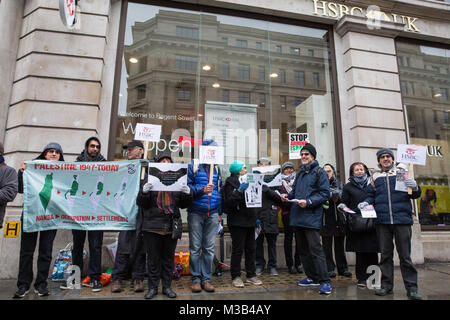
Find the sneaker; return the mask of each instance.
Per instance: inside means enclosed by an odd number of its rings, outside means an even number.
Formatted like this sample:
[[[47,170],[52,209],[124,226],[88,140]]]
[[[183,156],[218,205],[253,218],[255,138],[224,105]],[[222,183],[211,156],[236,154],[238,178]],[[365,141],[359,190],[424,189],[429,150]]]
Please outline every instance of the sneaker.
[[[300,286],[304,287],[313,286],[317,286],[321,285],[317,282],[309,278],[306,278],[302,280],[297,282],[297,285]]]
[[[191,291],[194,293],[198,293],[202,291],[202,289],[200,283],[201,282],[193,282],[191,287]]]
[[[262,274],[263,270],[263,268],[261,268],[257,267],[255,272],[258,276]]]
[[[92,292],[98,292],[102,290],[102,286],[99,279],[93,279],[92,282]]]
[[[139,279],[135,279],[133,282],[134,292],[143,292],[144,290],[144,286],[143,281]]]
[[[244,284],[241,278],[240,277],[236,277],[236,278],[232,280],[232,285],[235,287],[239,288],[243,288],[244,286]]]
[[[214,286],[208,281],[205,281],[201,283],[201,286],[204,291],[209,292],[214,292],[215,290]]]
[[[350,278],[352,277],[352,273],[347,270],[343,271],[345,272],[339,274],[340,276],[344,276],[345,277]]]
[[[322,294],[331,294],[332,289],[331,284],[332,283],[325,282],[327,283],[322,283],[320,287],[319,293]]]
[[[49,295],[49,291],[46,285],[45,284],[41,284],[37,287],[39,288],[35,288],[34,291],[37,295],[41,297],[43,296],[47,296]]]
[[[248,278],[247,278],[246,282],[250,283],[254,285],[262,285],[262,281],[255,276],[254,277]]]
[[[20,287],[19,287],[17,291],[14,295],[13,298],[22,298],[29,293],[29,289],[25,288],[27,287],[22,286]]]
[[[112,281],[112,285],[111,292],[116,293],[118,293],[122,291],[121,284],[121,280],[119,279],[117,279]]]
[[[421,296],[419,295],[417,291],[413,290],[412,290],[408,292],[407,291],[407,296],[409,300],[422,300]]]
[[[358,280],[357,285],[357,286],[362,288],[366,287],[366,280]]]
[[[277,268],[270,268],[270,275],[274,276],[278,276],[279,275],[276,269]]]
[[[384,296],[388,294],[392,294],[393,293],[392,289],[390,289],[380,288],[375,291],[375,295],[382,296]]]

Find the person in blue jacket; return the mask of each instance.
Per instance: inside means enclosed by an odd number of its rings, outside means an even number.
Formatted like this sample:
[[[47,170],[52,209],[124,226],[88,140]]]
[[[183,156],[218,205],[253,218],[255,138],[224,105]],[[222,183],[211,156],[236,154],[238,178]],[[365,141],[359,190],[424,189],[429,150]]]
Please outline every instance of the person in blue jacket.
[[[190,254],[189,265],[192,278],[192,284],[191,288],[192,292],[201,292],[202,289],[208,292],[214,292],[214,288],[210,281],[212,276],[212,266],[214,258],[214,251],[217,229],[218,225],[221,220],[222,208],[222,181],[220,168],[216,165],[213,166],[213,179],[210,185],[209,180],[211,164],[199,164],[192,160],[188,166],[188,172],[187,183],[193,194],[193,201],[187,210],[188,214],[189,238],[189,246]],[[201,144],[205,146],[217,146],[217,143],[211,139],[205,139]]]
[[[327,173],[320,167],[316,157],[317,153],[315,148],[312,144],[308,143],[301,149],[301,166],[294,183],[293,190],[287,195],[288,199],[295,199],[298,201],[292,205],[289,224],[294,228],[296,236],[296,246],[298,247],[306,278],[296,283],[301,287],[320,286],[320,294],[330,294],[332,290],[330,279],[327,269],[326,258],[321,242],[320,230],[322,226],[323,212],[323,203],[329,199],[330,191],[330,186]]]
[[[378,167],[381,169],[373,174],[373,183],[369,184],[367,188],[367,196],[366,200],[358,205],[359,210],[363,208],[368,204],[373,205],[377,215],[376,228],[378,242],[381,253],[380,268],[382,273],[381,282],[381,288],[374,293],[381,296],[392,293],[394,281],[394,265],[393,261],[394,239],[400,263],[400,268],[408,298],[412,300],[420,300],[421,298],[418,293],[417,280],[417,271],[414,266],[411,259],[411,240],[412,234],[411,225],[413,224],[411,199],[416,199],[420,197],[421,193],[421,188],[414,179],[409,179],[405,180],[405,185],[412,188],[412,193],[410,196],[407,192],[395,190],[397,170],[406,169],[406,165],[402,164],[395,165],[393,152],[390,149],[384,148],[377,152]]]

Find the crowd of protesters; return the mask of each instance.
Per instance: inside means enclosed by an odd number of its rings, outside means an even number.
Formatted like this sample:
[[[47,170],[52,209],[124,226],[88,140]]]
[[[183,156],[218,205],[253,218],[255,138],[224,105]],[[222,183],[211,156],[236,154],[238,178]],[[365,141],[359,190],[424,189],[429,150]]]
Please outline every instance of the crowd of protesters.
[[[377,152],[378,170],[371,174],[363,162],[354,162],[349,169],[349,179],[345,185],[339,180],[332,164],[320,165],[317,160],[317,149],[309,142],[301,149],[299,169],[290,161],[281,165],[281,186],[272,187],[262,184],[261,207],[246,207],[245,191],[249,186],[246,163],[235,160],[229,167],[230,176],[223,182],[219,165],[200,164],[195,159],[188,164],[187,183],[178,191],[154,191],[154,186],[146,177],[142,179],[136,201],[138,208],[136,230],[120,231],[112,278],[112,293],[122,292],[122,282],[131,276],[135,293],[144,291],[144,277],[148,276],[148,290],[143,297],[151,299],[158,294],[159,283],[162,282],[162,293],[171,299],[177,296],[171,287],[175,250],[182,231],[176,234],[174,221],[182,225],[180,210],[186,208],[190,251],[189,265],[192,283],[191,292],[215,292],[211,282],[218,225],[222,223],[222,213],[226,213],[231,240],[231,282],[234,287],[243,288],[246,284],[263,285],[258,277],[266,270],[270,276],[278,277],[277,262],[277,242],[280,215],[284,234],[284,254],[289,274],[306,274],[296,285],[302,287],[318,287],[320,294],[332,294],[331,279],[340,276],[352,278],[346,258],[346,252],[356,252],[355,274],[357,286],[364,288],[367,284],[369,266],[378,265],[382,273],[381,286],[374,293],[381,296],[393,293],[394,240],[400,263],[400,268],[408,298],[418,300],[417,272],[411,260],[412,212],[411,200],[420,197],[421,189],[412,177],[404,182],[413,191],[409,194],[395,189],[397,168],[393,152],[385,147]],[[33,257],[38,241],[37,274],[34,284],[35,293],[39,296],[49,295],[47,282],[52,256],[53,244],[57,231],[24,232],[22,223],[16,298],[23,298],[30,290],[33,280]],[[73,264],[83,270],[83,250],[87,233],[89,254],[88,274],[93,292],[101,291],[102,255],[103,231],[72,230],[73,242],[72,254]],[[24,193],[23,176],[26,166],[23,162],[17,173],[4,163],[2,144],[0,150],[0,222],[3,223],[6,203],[14,200],[16,193]],[[351,230],[348,226],[348,211],[360,216],[364,209],[373,204],[376,214],[374,228],[362,231]],[[98,138],[90,136],[76,162],[106,161],[101,152],[101,144]],[[32,160],[65,161],[61,145],[52,141],[44,147],[40,155]],[[139,141],[133,140],[125,146],[128,160],[144,159],[144,145]],[[173,163],[171,154],[161,153],[151,161],[162,163]],[[271,166],[271,159],[259,158],[258,167]],[[203,140],[203,146],[218,146],[214,140]],[[39,195],[42,201],[50,201],[44,190]],[[264,253],[264,238],[267,243],[267,262]],[[245,256],[244,271],[241,270],[241,259]]]

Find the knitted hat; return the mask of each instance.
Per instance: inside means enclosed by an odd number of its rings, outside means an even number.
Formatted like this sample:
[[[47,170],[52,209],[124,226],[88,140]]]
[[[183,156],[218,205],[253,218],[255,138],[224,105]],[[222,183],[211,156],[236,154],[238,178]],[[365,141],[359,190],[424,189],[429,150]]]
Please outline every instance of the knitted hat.
[[[241,171],[245,164],[243,162],[236,160],[234,160],[231,165],[230,164],[229,170],[231,174],[239,174],[240,170]]]
[[[293,163],[291,162],[285,162],[281,167],[281,171],[283,172],[286,168],[290,167],[294,169],[295,169],[295,167]]]
[[[313,144],[308,143],[300,150],[303,151],[307,151],[312,154],[315,159],[317,154],[316,148],[312,145]]]
[[[383,148],[379,150],[378,150],[376,154],[377,156],[377,160],[379,163],[381,155],[384,154],[389,154],[392,158],[394,161],[394,153],[388,148]]]
[[[263,157],[257,160],[257,164],[266,164],[271,165],[271,159],[269,158]]]

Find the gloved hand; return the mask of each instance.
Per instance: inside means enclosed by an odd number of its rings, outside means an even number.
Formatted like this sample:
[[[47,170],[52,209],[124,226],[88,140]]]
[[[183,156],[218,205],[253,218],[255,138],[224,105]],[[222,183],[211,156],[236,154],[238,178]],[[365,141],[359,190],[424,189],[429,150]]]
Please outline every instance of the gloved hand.
[[[363,210],[365,206],[369,205],[369,203],[367,202],[362,202],[358,204],[358,208],[359,210]]]
[[[348,210],[348,207],[343,203],[341,203],[336,207],[342,211],[346,211],[347,208]]]
[[[152,183],[148,182],[144,184],[142,191],[144,194],[149,192],[153,187]]]
[[[329,201],[325,201],[327,202],[323,203],[323,208],[325,209],[329,209]]]
[[[190,194],[190,190],[191,191],[189,187],[187,185],[183,185],[181,188],[181,192],[186,194]]]
[[[245,191],[249,186],[249,183],[245,182],[246,183],[243,183],[239,186],[238,191],[238,192],[242,192],[241,193]]]
[[[407,187],[411,187],[412,189],[417,190],[418,186],[417,181],[416,183],[415,179],[410,178],[405,180],[405,184]]]

